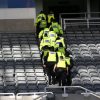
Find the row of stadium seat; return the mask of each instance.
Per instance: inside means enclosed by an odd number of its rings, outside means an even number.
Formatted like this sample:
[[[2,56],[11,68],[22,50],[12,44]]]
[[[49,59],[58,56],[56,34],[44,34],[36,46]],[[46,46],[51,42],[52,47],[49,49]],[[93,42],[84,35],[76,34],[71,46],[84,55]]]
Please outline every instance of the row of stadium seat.
[[[71,31],[69,32],[76,31],[100,31],[100,25],[92,24],[93,25],[90,24],[88,29],[87,26],[88,28],[87,23],[85,24],[81,22],[83,21],[80,21],[79,24],[76,22],[76,26],[74,23],[70,23],[69,21],[70,25],[66,25],[66,27],[67,31]],[[74,25],[73,26],[73,24],[74,24]]]
[[[0,34],[0,92],[3,93],[3,92],[6,93],[11,92],[15,93],[24,92],[33,92],[44,91],[44,87],[48,86],[47,85],[47,78],[44,74],[41,61],[38,47],[38,43],[36,39],[34,34],[30,33],[24,34],[25,33],[11,34],[13,33],[3,34],[4,33]]]
[[[37,57],[38,60],[40,56],[39,57],[39,52],[36,39],[34,34],[24,34],[26,35],[22,34],[16,34],[18,35],[14,34],[0,34],[1,38],[0,43],[0,57],[1,61],[2,59],[6,60],[11,59],[16,59],[14,60],[19,59],[34,59],[32,58]]]
[[[70,50],[73,56],[74,62],[74,70],[72,77],[73,75],[72,81],[72,85],[78,85],[82,86],[91,90],[100,92],[100,33],[99,31],[91,30],[86,30],[88,31],[84,30],[70,30],[70,31],[66,29],[66,34],[64,35],[68,50]],[[75,33],[76,32],[78,33]]]

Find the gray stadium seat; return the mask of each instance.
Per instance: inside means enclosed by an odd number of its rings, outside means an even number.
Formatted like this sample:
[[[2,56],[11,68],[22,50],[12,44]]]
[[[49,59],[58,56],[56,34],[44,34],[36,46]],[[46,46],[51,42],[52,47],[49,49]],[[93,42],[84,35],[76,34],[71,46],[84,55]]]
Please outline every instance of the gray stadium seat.
[[[81,86],[82,84],[80,77],[74,77],[76,78],[72,78],[72,85],[76,85],[77,87],[77,85]]]

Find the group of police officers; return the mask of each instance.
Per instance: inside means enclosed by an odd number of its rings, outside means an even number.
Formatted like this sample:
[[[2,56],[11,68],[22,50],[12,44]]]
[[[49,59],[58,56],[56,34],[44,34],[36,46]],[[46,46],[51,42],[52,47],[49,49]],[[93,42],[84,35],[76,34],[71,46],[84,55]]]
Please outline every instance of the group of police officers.
[[[47,74],[49,82],[49,85],[59,83],[59,86],[67,86],[71,85],[71,73],[70,69],[71,70],[73,66],[73,61],[69,55],[70,55],[69,52],[66,51],[66,47],[63,36],[62,36],[64,33],[62,29],[62,28],[58,22],[56,22],[54,15],[53,11],[52,13],[51,11],[47,16],[42,10],[38,15],[36,21],[36,31],[39,42],[41,57],[41,61],[42,59],[43,65],[44,73]]]

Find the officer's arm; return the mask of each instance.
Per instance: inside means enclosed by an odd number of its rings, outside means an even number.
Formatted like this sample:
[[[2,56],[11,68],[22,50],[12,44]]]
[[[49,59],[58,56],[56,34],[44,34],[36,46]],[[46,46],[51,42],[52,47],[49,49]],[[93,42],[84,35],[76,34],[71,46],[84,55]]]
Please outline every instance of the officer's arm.
[[[59,30],[61,34],[63,34],[63,30],[61,26],[59,24],[58,28],[59,26]]]
[[[44,64],[46,65],[47,60],[49,53],[47,53],[47,54],[44,58]]]
[[[56,52],[56,64],[54,66],[53,70],[55,73],[56,66],[57,68],[58,58],[58,54]]]
[[[67,63],[66,61],[66,67],[67,75],[69,72],[70,67]]]
[[[56,52],[56,63],[58,63],[58,54]]]
[[[54,73],[57,66],[57,64],[55,64],[53,69]]]
[[[56,33],[56,40],[58,36]]]
[[[67,48],[67,44],[64,43],[66,43],[64,38],[63,37],[62,41],[64,48]]]
[[[38,38],[41,39],[43,34],[43,30],[41,31],[40,32]]]
[[[55,73],[56,66],[57,68],[58,58],[58,54],[56,52],[56,62],[54,66],[53,70]]]
[[[56,51],[57,46],[56,42],[55,43],[54,48]]]
[[[41,40],[40,45],[40,51],[41,51],[43,46],[43,42]]]
[[[44,19],[46,20],[47,18],[45,14],[43,14]]]
[[[63,47],[66,48],[65,41],[64,37],[62,40]]]
[[[70,59],[70,69],[72,69],[74,65],[73,59]]]

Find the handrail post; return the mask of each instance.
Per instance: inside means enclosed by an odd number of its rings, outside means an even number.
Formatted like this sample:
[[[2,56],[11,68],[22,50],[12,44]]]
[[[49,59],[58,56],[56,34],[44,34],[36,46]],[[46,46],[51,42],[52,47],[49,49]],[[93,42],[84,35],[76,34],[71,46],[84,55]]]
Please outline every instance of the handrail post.
[[[66,87],[64,85],[64,94],[66,94]]]

